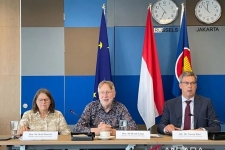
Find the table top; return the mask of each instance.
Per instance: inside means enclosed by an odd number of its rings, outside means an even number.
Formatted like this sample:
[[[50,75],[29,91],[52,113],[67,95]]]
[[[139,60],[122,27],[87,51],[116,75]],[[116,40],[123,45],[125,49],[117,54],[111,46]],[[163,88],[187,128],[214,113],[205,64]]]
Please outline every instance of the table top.
[[[165,145],[181,144],[186,145],[225,145],[225,141],[223,140],[174,140],[173,141],[172,136],[167,135],[163,135],[163,138],[158,138],[156,139],[158,143],[158,144]]]
[[[219,145],[223,146],[225,145],[225,141],[223,140],[216,140],[218,141],[210,140],[174,140],[173,141],[172,136],[164,135],[160,138],[153,138],[145,140],[142,139],[138,140],[137,139],[133,140],[123,140],[112,138],[114,139],[106,140],[102,140],[96,139],[92,141],[71,141],[71,136],[69,135],[59,135],[58,138],[58,140],[52,140],[54,141],[49,140],[43,141],[22,141],[18,139],[13,139],[5,141],[0,141],[0,145],[128,145],[132,144],[137,145],[171,145],[175,144],[192,145]],[[0,135],[0,137],[11,137],[8,135]]]
[[[96,139],[92,141],[71,141],[71,136],[69,135],[59,135],[57,140],[35,141],[25,141],[17,139],[13,139],[5,141],[0,141],[0,145],[127,145],[131,144],[140,145],[148,145],[146,144],[156,145],[157,143],[156,139],[152,139],[144,140],[143,139],[137,140],[119,140],[114,138],[109,140],[102,140]],[[0,137],[7,137],[7,135],[0,135]],[[8,137],[10,137],[9,135]]]

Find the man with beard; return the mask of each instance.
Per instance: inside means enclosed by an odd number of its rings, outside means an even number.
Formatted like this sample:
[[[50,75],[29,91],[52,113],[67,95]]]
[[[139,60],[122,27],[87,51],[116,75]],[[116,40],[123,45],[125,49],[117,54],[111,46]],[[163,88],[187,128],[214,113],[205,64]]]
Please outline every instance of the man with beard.
[[[76,132],[95,132],[95,135],[99,135],[101,131],[110,131],[110,135],[113,136],[116,134],[116,130],[120,129],[119,128],[119,121],[122,120],[126,120],[127,122],[127,130],[137,130],[138,128],[135,122],[132,118],[126,107],[121,103],[117,101],[114,99],[116,94],[115,88],[113,83],[111,81],[107,81],[103,80],[105,81],[100,82],[98,86],[98,88],[99,100],[93,101],[86,106],[80,118],[75,126],[73,131]]]

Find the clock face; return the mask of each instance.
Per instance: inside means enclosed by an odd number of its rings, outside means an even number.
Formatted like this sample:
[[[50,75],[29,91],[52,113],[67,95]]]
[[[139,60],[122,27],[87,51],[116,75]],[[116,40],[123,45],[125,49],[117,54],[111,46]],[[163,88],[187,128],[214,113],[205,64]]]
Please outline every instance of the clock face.
[[[195,14],[198,20],[204,23],[209,24],[216,22],[220,17],[221,15],[221,7],[218,1],[216,0],[203,0],[199,1],[196,5],[195,10]]]
[[[152,15],[155,20],[156,21],[160,24],[168,24],[172,22],[177,18],[178,12],[178,8],[175,3],[171,0],[159,0],[152,6],[151,13],[152,11]]]

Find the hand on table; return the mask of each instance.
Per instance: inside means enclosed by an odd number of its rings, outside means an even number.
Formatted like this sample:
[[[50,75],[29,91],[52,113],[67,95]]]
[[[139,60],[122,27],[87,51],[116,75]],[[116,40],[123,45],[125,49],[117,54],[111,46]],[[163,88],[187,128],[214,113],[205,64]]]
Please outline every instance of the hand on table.
[[[166,133],[172,133],[172,131],[177,130],[182,130],[180,128],[176,127],[172,124],[168,124],[170,125],[167,125],[164,129]]]
[[[24,131],[29,131],[30,129],[30,128],[26,126],[22,126],[17,132],[18,135],[22,135]]]

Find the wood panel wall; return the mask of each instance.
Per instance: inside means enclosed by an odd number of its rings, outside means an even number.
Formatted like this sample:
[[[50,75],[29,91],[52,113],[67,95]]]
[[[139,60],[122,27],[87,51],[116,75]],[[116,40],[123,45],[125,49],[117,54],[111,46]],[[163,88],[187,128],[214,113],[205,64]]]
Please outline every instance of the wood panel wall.
[[[10,120],[20,120],[20,77],[21,79],[20,72],[20,0],[0,0],[0,134],[10,134],[10,129],[9,124]],[[0,147],[0,149],[5,149],[5,147]]]

